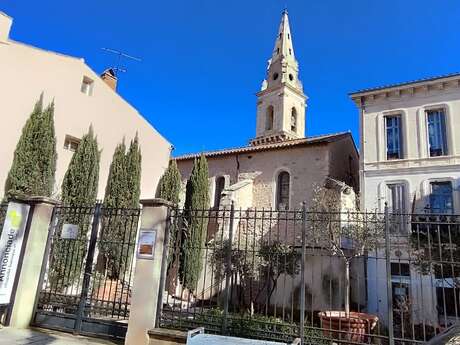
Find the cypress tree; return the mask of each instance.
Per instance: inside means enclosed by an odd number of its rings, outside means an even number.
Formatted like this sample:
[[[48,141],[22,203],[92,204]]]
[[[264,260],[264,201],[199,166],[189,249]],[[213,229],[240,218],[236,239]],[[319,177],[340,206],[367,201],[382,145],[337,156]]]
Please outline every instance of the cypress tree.
[[[62,184],[62,200],[63,204],[71,206],[92,206],[96,201],[98,188],[100,152],[98,150],[98,146],[97,139],[94,135],[92,126],[90,126],[88,133],[82,137],[81,141],[76,151],[73,155]]]
[[[105,191],[104,202],[104,207],[109,208],[119,208],[126,207],[127,192],[126,190],[127,184],[126,157],[125,152],[127,150],[123,139],[123,142],[117,145],[115,149],[109,171],[109,173]]]
[[[88,206],[93,206],[96,201],[98,188],[100,152],[98,150],[97,138],[94,135],[92,127],[90,127],[88,133],[84,135],[77,149],[73,155],[62,184],[62,203],[67,206],[77,207]],[[86,255],[86,237],[91,225],[91,218],[88,212],[75,213],[65,214],[62,221],[64,223],[77,224],[79,231],[77,235],[77,240],[59,240],[54,242],[52,250],[53,269],[50,273],[49,279],[53,287],[58,284],[59,280],[66,276],[69,284],[71,284],[80,277],[84,258]]]
[[[175,160],[171,160],[168,167],[160,179],[158,184],[156,196],[160,198],[171,202],[177,205],[179,201],[181,186],[181,175]],[[169,292],[174,293],[175,285],[179,267],[180,243],[180,239],[178,235],[178,228],[174,226],[169,228],[172,230],[169,235],[168,275],[168,279],[167,283]]]
[[[126,147],[124,141],[115,148],[110,168],[105,191],[104,204],[104,208],[102,224],[102,235],[99,244],[100,256],[98,261],[102,262],[103,269],[106,276],[110,279],[118,279],[120,270],[118,264],[122,249],[122,243],[125,232],[123,213],[117,209],[127,208],[127,180]]]
[[[184,210],[188,226],[184,229],[183,250],[181,257],[180,279],[185,287],[193,292],[196,288],[202,268],[203,260],[202,254],[205,242],[208,221],[205,213],[209,207],[209,202],[208,165],[205,156],[201,155],[194,163],[190,177],[187,182]]]
[[[171,160],[169,165],[160,179],[157,190],[157,195],[158,197],[171,202],[175,204],[179,204],[179,200],[181,185],[181,175],[175,160]]]
[[[43,111],[43,93],[36,103],[30,116],[23,128],[21,136],[17,144],[14,154],[13,162],[5,184],[5,198],[22,195],[25,196],[30,195],[51,196],[54,186],[56,163],[57,156],[56,149],[56,143],[54,127],[54,103],[52,103]]]
[[[134,140],[131,141],[129,149],[126,157],[127,175],[127,188],[128,194],[127,207],[132,208],[139,208],[140,191],[141,169],[141,161],[142,159],[139,145],[137,132]]]
[[[131,142],[127,153],[124,141],[116,147],[111,164],[105,192],[104,202],[103,231],[102,238],[99,244],[100,253],[103,257],[103,264],[107,276],[111,279],[123,279],[122,273],[130,262],[132,253],[126,244],[129,241],[134,242],[137,228],[134,221],[135,211],[131,210],[139,207],[140,190],[141,168],[141,153],[137,135]]]

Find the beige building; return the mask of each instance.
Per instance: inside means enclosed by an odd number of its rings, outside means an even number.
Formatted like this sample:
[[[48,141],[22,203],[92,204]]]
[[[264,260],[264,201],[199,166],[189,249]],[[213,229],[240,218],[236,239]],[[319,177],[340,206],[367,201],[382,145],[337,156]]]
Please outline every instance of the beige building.
[[[125,137],[127,144],[138,133],[143,157],[142,164],[141,197],[145,198],[154,196],[157,183],[163,171],[167,166],[170,155],[171,146],[140,113],[116,92],[116,78],[112,70],[107,70],[101,77],[88,66],[83,59],[44,50],[10,39],[9,34],[13,19],[0,11],[0,69],[1,81],[0,90],[2,109],[2,145],[0,145],[0,194],[2,195],[7,174],[12,162],[15,147],[25,123],[41,93],[44,93],[45,104],[54,99],[55,105],[55,128],[58,155],[55,190],[58,195],[62,180],[73,153],[81,138],[92,124],[98,140],[99,147],[102,151],[101,155],[98,198],[103,198],[110,163],[116,145]]]
[[[417,213],[456,214],[460,213],[460,142],[458,133],[460,132],[460,74],[449,75],[354,92],[350,96],[359,108],[360,116],[360,139],[361,143],[360,162],[361,206],[365,209],[383,211],[386,203],[390,211],[396,213]],[[441,297],[435,288],[444,288],[442,293],[453,293],[452,285],[429,275],[422,276],[408,266],[412,260],[407,241],[404,240],[409,232],[410,224],[406,222],[397,229],[392,237],[393,242],[397,244],[391,252],[395,267],[401,267],[401,272],[392,272],[393,288],[393,298],[404,298],[409,295],[413,304],[412,311],[417,322],[433,325],[447,324],[439,303]],[[386,274],[385,261],[371,258],[368,263],[368,282],[369,310],[380,315],[381,319],[386,319],[387,311],[387,300],[378,296],[375,291],[383,291],[386,287]],[[447,309],[448,319],[451,315],[452,306]]]

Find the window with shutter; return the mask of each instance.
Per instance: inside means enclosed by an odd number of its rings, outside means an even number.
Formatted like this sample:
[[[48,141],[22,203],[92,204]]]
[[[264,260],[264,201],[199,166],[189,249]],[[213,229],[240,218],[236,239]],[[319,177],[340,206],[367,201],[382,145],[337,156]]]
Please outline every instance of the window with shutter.
[[[386,134],[386,144],[387,158],[388,160],[395,159],[399,159],[403,158],[402,151],[402,140],[401,115],[397,115],[393,116],[385,116]]]
[[[441,182],[432,182],[431,184],[430,205],[430,209],[432,213],[438,213],[442,214],[447,213],[453,213],[453,194],[452,183],[449,181],[443,181]]]
[[[440,156],[447,155],[447,144],[446,127],[445,114],[443,109],[439,109],[437,110],[431,110],[427,112],[427,125],[428,129],[429,151],[430,157]]]

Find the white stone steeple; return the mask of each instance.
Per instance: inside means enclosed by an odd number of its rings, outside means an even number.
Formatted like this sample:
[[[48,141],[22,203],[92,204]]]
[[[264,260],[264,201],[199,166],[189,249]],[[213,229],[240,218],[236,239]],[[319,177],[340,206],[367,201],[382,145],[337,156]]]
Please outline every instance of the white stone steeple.
[[[287,10],[283,11],[278,33],[271,59],[269,61],[266,79],[263,81],[261,91],[257,93],[258,100],[257,105],[257,120],[256,137],[251,142],[252,145],[256,145],[305,137],[305,110],[307,97],[303,94],[303,87],[301,82],[298,77],[298,63],[295,57]]]

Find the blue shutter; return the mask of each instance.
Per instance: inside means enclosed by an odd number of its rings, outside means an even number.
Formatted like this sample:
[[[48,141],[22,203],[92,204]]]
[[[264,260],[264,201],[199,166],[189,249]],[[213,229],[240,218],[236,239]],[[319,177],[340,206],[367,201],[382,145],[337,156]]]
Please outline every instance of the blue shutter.
[[[429,146],[430,156],[438,156],[447,155],[447,139],[446,132],[445,115],[443,110],[436,110],[427,112],[428,132]]]
[[[386,141],[387,155],[387,159],[398,159],[402,158],[401,142],[402,142],[401,120],[401,116],[385,116],[386,128]]]
[[[432,182],[431,185],[430,204],[430,208],[432,213],[453,213],[453,190],[451,182]]]

